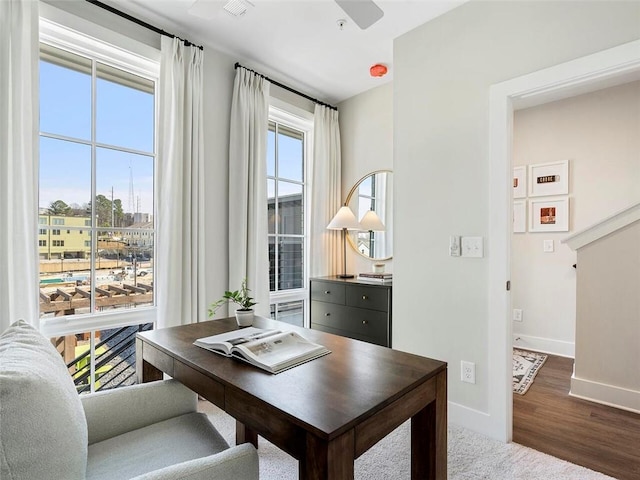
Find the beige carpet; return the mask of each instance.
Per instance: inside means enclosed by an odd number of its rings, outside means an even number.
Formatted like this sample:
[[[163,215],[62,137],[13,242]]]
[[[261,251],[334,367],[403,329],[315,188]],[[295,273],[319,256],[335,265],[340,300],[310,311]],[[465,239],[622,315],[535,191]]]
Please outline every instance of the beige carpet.
[[[514,443],[506,444],[488,438],[466,429],[452,425],[449,428],[448,459],[448,480],[613,480],[609,477],[569,463]],[[393,432],[355,461],[355,478],[359,480],[410,480],[410,460],[409,421]],[[260,480],[294,480],[298,478],[297,461],[260,437],[259,440],[260,472]],[[207,402],[200,402],[200,410],[210,415],[214,423],[230,445],[235,442],[235,421],[219,409]]]

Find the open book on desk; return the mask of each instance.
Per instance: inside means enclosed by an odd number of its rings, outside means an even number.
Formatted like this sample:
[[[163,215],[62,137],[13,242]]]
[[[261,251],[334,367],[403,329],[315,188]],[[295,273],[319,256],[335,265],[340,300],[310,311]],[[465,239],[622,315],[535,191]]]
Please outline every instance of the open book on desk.
[[[262,329],[254,327],[249,327],[208,337],[198,339],[193,343],[198,346],[229,357],[236,357],[240,359],[274,374],[330,353],[326,347],[309,341],[294,331],[286,331]]]

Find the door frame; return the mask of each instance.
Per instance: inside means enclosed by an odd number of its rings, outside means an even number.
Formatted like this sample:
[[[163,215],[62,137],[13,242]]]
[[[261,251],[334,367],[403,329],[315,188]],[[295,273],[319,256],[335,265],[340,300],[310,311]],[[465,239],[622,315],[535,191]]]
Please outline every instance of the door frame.
[[[511,224],[513,201],[511,184],[513,177],[512,147],[514,110],[546,103],[640,79],[640,39],[631,42],[493,85],[490,89],[490,134],[489,143],[490,169],[489,230],[491,242],[489,260],[488,351],[489,389],[489,417],[493,419],[490,436],[511,442],[513,425],[512,368],[512,347],[511,296],[505,287],[511,276]]]

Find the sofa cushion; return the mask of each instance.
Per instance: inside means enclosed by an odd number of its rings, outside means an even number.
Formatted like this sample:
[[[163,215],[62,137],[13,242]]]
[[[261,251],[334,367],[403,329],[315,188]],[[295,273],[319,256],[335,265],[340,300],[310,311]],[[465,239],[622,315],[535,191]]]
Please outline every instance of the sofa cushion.
[[[195,412],[176,417],[107,439],[90,445],[88,451],[87,480],[100,480],[127,479],[187,461],[215,454],[229,448],[227,443],[209,421],[205,414]]]
[[[13,480],[58,479],[74,480],[85,478],[87,453],[87,427],[83,409],[71,377],[63,360],[52,344],[35,329],[23,321],[18,321],[9,327],[0,337],[0,478]]]

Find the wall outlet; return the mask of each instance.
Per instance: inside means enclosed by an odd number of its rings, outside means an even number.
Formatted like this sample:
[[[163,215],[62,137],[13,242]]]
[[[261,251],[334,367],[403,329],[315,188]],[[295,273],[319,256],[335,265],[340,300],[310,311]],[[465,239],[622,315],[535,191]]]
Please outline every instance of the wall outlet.
[[[466,361],[461,361],[461,381],[464,382],[474,384],[476,383],[475,363]]]
[[[554,252],[554,240],[550,239],[552,240],[544,240],[543,243],[543,252],[547,253],[551,253]]]
[[[513,321],[522,322],[523,320],[523,313],[522,309],[513,309]]]

